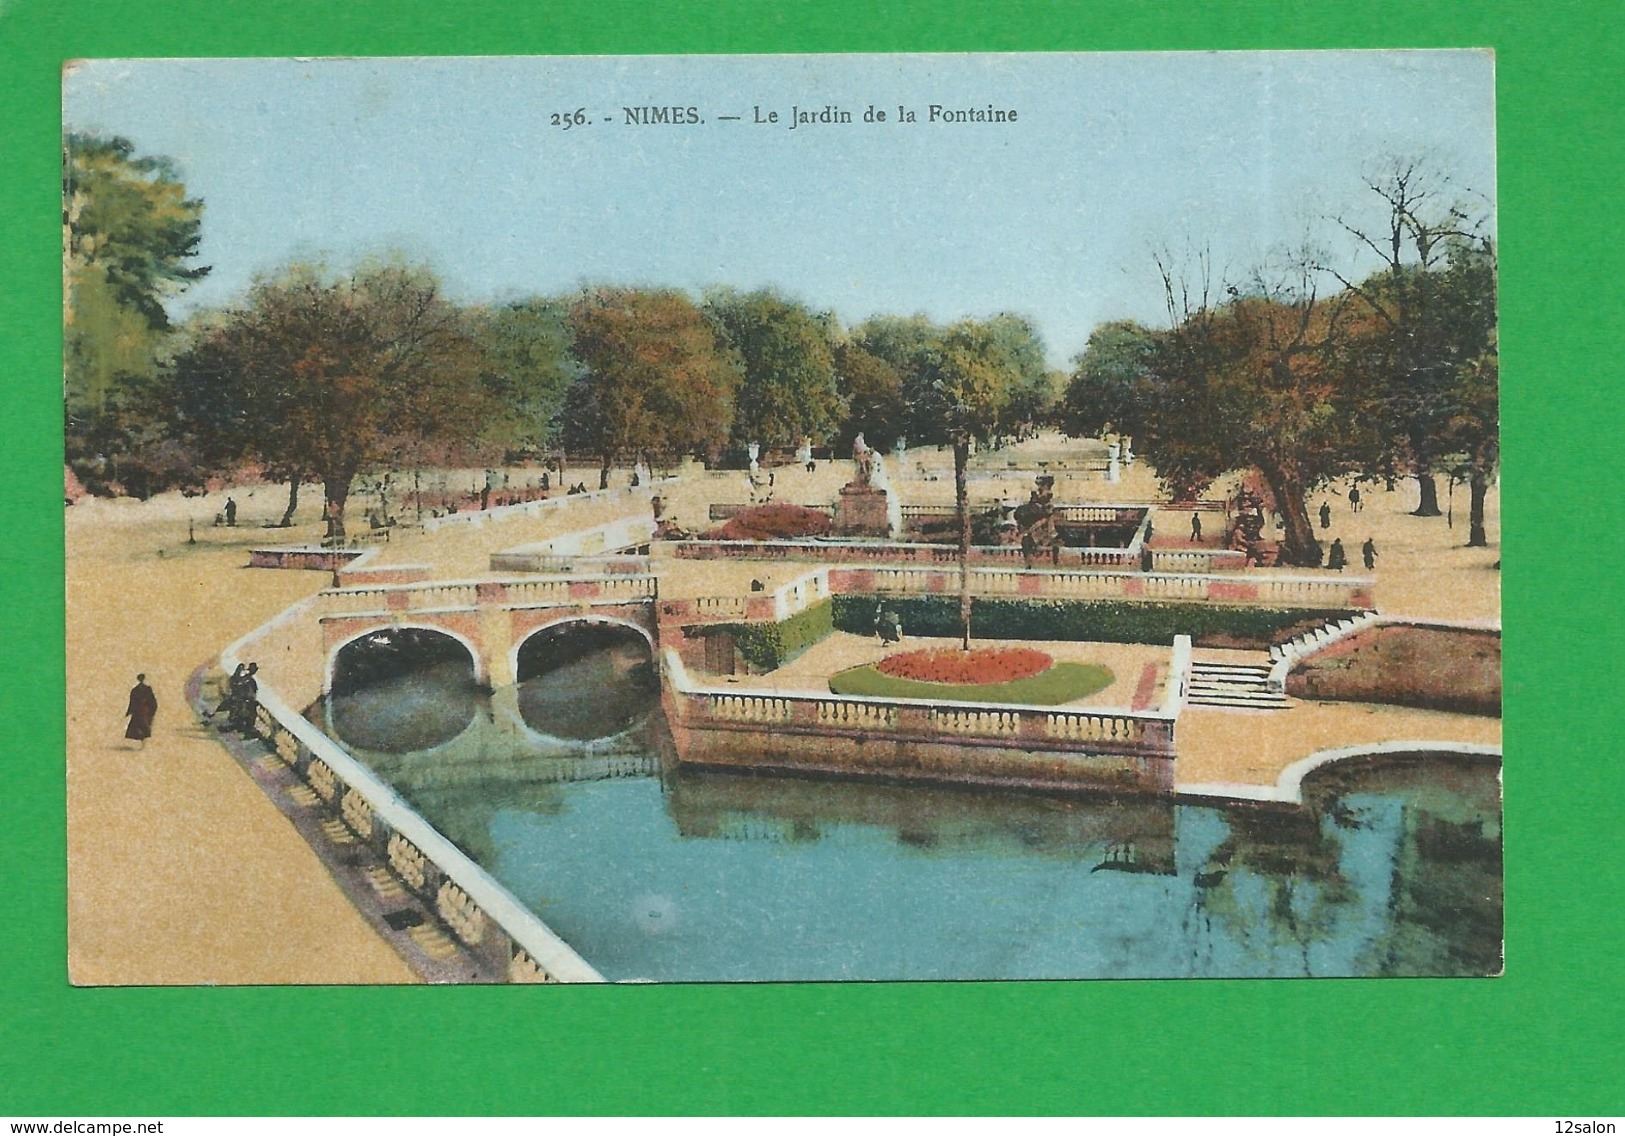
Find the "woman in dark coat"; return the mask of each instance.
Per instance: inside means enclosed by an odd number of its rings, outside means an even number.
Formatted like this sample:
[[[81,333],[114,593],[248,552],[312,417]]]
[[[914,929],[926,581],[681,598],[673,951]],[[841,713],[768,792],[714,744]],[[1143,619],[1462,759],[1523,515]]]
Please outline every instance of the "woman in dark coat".
[[[158,704],[152,688],[145,683],[145,674],[139,674],[135,685],[130,692],[126,715],[130,720],[125,732],[125,737],[142,743],[151,736],[153,722],[158,708]]]

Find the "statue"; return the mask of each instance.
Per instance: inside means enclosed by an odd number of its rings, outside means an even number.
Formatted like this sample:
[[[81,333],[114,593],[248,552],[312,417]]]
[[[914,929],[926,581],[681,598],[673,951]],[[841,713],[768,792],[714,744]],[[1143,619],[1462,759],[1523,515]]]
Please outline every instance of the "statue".
[[[889,537],[901,530],[901,507],[896,495],[889,491],[885,469],[879,454],[866,443],[863,434],[859,433],[853,440],[853,458],[856,469],[853,479],[841,488],[835,509],[835,533],[842,536]]]
[[[853,458],[856,465],[856,471],[853,484],[859,487],[870,487],[873,482],[876,454],[866,443],[863,433],[859,432],[853,440]]]

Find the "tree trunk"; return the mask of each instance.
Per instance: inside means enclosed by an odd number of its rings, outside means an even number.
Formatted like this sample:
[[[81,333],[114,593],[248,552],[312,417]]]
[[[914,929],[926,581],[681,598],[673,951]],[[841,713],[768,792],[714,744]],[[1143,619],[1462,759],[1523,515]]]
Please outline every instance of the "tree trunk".
[[[344,510],[353,476],[341,476],[324,479],[325,514],[328,527],[327,537],[336,542],[342,542],[346,537]]]
[[[1468,547],[1487,547],[1488,543],[1484,517],[1485,509],[1485,500],[1489,483],[1489,475],[1486,469],[1475,466],[1470,476],[1470,507]]]
[[[1269,485],[1284,524],[1284,537],[1280,560],[1290,565],[1302,567],[1318,567],[1322,562],[1322,552],[1309,516],[1304,489],[1296,477],[1288,475],[1285,471],[1264,469],[1260,471]]]
[[[606,452],[602,457],[602,463],[600,473],[600,477],[599,490],[608,490],[612,466],[610,454]]]
[[[1417,472],[1415,476],[1420,490],[1420,500],[1418,508],[1411,515],[1421,517],[1434,517],[1442,515],[1438,499],[1436,480],[1434,473],[1430,469]]]
[[[277,527],[287,528],[291,527],[298,502],[298,497],[300,485],[303,476],[302,472],[296,471],[290,478],[290,482],[288,503],[284,513]]]
[[[962,650],[970,651],[971,629],[971,602],[968,559],[971,537],[971,520],[968,505],[967,471],[969,452],[969,441],[967,436],[961,434],[954,442],[955,485],[956,503],[959,525],[960,615],[962,629]]]

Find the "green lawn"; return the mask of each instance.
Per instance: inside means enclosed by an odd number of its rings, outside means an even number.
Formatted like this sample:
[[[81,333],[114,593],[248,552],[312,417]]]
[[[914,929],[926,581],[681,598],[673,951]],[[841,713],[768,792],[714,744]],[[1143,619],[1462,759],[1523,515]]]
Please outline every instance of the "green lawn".
[[[1083,698],[1110,685],[1115,677],[1109,669],[1099,665],[1060,662],[1039,675],[997,684],[952,685],[887,676],[871,665],[848,669],[830,677],[829,688],[834,694],[879,697],[898,697],[973,702],[1057,705]]]

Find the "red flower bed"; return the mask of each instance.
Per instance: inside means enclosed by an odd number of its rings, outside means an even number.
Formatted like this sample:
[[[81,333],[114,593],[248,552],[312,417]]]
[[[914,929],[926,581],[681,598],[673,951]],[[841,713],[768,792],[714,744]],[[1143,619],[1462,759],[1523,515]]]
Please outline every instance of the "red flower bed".
[[[828,535],[832,525],[831,517],[822,511],[788,503],[776,503],[747,508],[719,527],[704,534],[704,540],[774,540]]]
[[[952,648],[915,651],[888,656],[875,666],[880,672],[892,677],[956,685],[978,685],[1002,683],[1030,677],[1044,672],[1052,666],[1054,660],[1043,652],[1028,648],[997,648],[976,648],[968,652]]]

